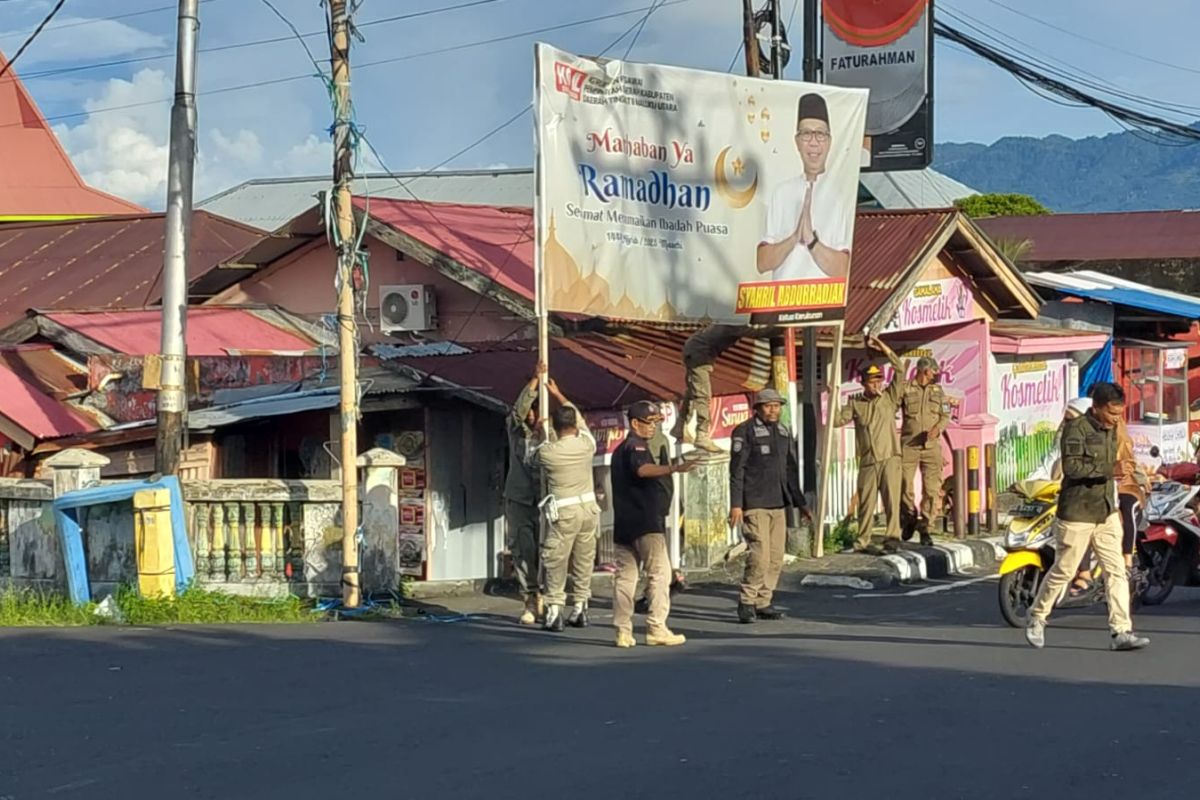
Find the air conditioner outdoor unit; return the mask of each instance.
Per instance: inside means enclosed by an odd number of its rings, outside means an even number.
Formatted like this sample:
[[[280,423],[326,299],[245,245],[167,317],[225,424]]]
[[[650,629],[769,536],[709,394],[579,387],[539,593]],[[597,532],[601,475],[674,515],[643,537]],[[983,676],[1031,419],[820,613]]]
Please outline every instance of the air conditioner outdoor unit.
[[[433,287],[426,285],[412,284],[410,285],[384,285],[379,288],[379,302],[381,329],[384,333],[428,331],[436,329],[436,301]]]

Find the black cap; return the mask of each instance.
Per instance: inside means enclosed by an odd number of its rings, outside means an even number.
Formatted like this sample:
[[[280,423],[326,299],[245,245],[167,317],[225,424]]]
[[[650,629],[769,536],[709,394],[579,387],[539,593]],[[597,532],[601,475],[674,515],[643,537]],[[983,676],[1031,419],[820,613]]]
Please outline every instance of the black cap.
[[[797,126],[800,120],[810,119],[820,120],[829,123],[829,115],[826,100],[818,93],[807,93],[800,97],[798,107]]]
[[[628,416],[631,420],[635,419],[644,422],[653,421],[662,418],[662,413],[658,404],[647,400],[638,401],[630,405],[627,411]]]

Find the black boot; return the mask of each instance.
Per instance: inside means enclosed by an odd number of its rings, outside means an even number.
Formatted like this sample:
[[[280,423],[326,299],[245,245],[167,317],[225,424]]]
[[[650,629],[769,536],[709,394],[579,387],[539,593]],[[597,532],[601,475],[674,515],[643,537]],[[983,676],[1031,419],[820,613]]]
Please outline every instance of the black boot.
[[[567,625],[577,628],[586,628],[589,624],[586,605],[582,604],[575,604],[572,609],[567,619]]]
[[[756,614],[754,606],[745,604],[739,602],[737,612],[738,620],[740,624],[751,624],[756,622]]]
[[[546,618],[543,626],[545,630],[557,633],[564,631],[565,625],[565,619],[560,605],[548,605],[546,608]]]
[[[771,621],[775,621],[783,619],[785,615],[782,611],[769,604],[769,605],[755,610],[755,614],[758,619]]]

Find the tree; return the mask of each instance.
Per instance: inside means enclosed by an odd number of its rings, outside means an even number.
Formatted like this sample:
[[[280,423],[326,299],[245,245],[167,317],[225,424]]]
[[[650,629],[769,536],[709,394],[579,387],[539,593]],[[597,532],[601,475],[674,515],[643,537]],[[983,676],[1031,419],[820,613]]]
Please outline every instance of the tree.
[[[1024,216],[1045,215],[1053,213],[1032,196],[1012,193],[991,193],[969,196],[955,201],[954,205],[970,217],[974,218],[1004,216]]]
[[[1013,264],[1018,264],[1027,258],[1033,247],[1033,240],[1011,237],[1001,237],[993,241],[996,250]]]

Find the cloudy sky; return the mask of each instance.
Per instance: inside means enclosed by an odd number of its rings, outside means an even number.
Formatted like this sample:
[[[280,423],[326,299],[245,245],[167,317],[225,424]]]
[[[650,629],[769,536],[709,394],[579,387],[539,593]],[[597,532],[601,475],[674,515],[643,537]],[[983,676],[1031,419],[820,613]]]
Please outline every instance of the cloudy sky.
[[[433,167],[521,112],[530,101],[532,43],[539,39],[574,52],[599,53],[639,21],[652,0],[473,0],[362,0],[358,18],[364,42],[355,42],[353,83],[358,119],[387,166],[395,170]],[[20,60],[18,71],[83,174],[94,185],[153,207],[162,207],[165,190],[169,104],[173,83],[174,14],[171,0],[68,0],[62,12]],[[302,46],[262,0],[202,0],[199,72],[200,156],[197,193],[202,198],[250,177],[323,173],[329,169],[329,101]],[[1136,16],[1126,0],[938,0],[943,21],[1015,43],[1033,57],[1135,96],[1188,105],[1200,67],[1193,39],[1200,10],[1191,0],[1153,0],[1136,4]],[[1005,73],[940,41],[936,53],[936,140],[991,142],[1003,136],[1061,134],[1076,138],[1119,130],[1101,112],[1058,105],[1036,96]],[[724,71],[730,67],[740,38],[739,0],[673,0],[650,16],[629,58]],[[447,165],[461,168],[531,164],[531,116],[525,115]],[[50,0],[0,0],[0,49],[10,56],[51,6]],[[323,32],[323,11],[318,0],[272,0],[302,34]],[[323,33],[305,39],[318,59],[328,55]],[[609,54],[622,57],[634,37],[627,35]],[[799,77],[799,58],[788,68],[788,77]],[[782,0],[788,16],[797,0]],[[1180,113],[1200,118],[1200,109]]]

